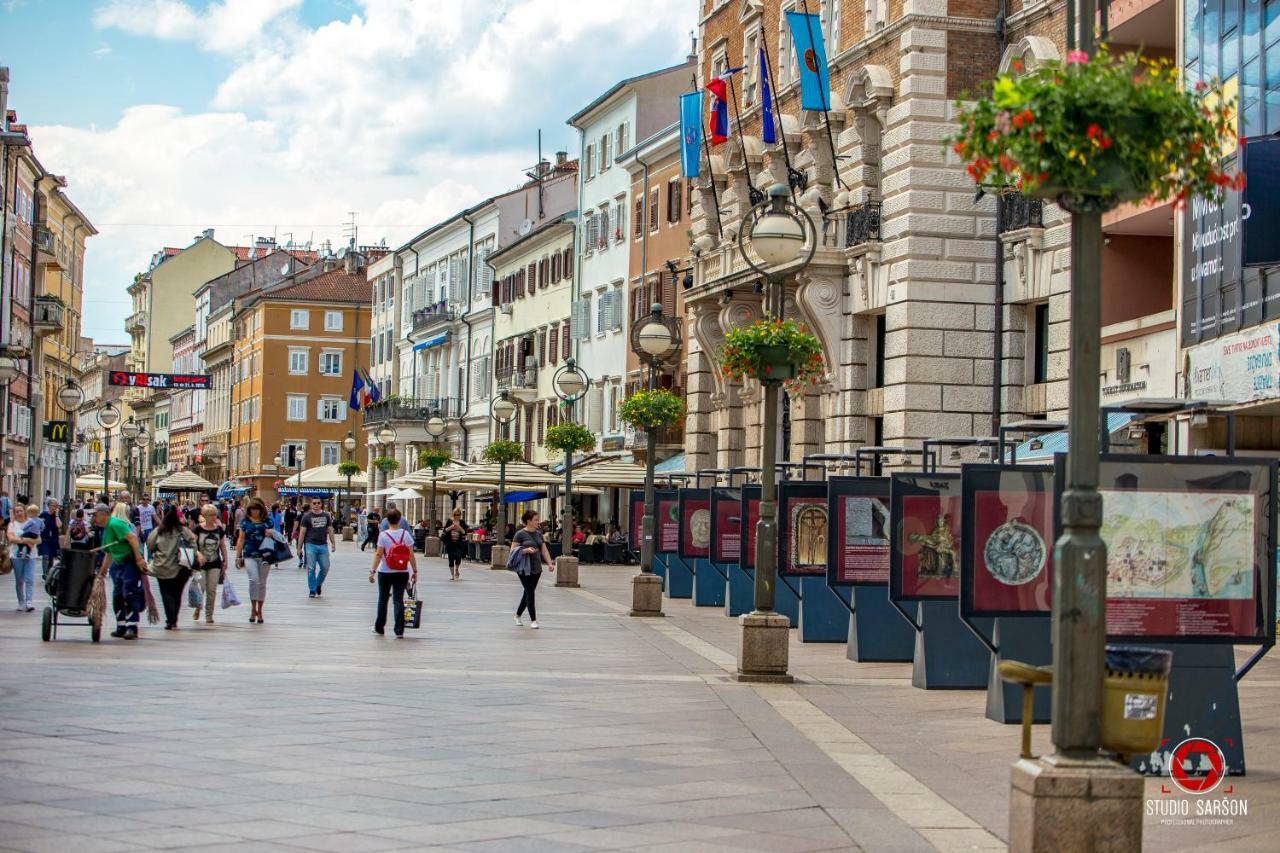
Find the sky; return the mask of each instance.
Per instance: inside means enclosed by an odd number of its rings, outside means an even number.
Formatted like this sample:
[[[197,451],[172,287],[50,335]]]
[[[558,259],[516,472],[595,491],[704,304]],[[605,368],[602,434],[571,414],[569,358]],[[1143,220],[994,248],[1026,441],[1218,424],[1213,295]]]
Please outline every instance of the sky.
[[[680,62],[687,54],[698,8],[694,0],[103,0],[0,0],[0,64],[11,68],[9,106],[30,129],[36,155],[50,172],[66,176],[68,194],[99,230],[86,251],[83,334],[103,343],[128,343],[122,324],[131,307],[125,287],[162,246],[186,246],[207,227],[226,244],[245,244],[255,236],[345,244],[344,227],[354,210],[360,243],[400,244],[463,207],[517,185],[536,160],[536,132],[542,129],[544,156],[562,148],[577,156],[578,142],[566,119],[621,79]]]

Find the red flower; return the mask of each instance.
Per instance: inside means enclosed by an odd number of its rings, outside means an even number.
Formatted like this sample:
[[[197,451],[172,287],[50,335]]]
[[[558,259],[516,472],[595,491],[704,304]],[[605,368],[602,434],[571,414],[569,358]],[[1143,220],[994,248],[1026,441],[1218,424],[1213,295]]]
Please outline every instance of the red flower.
[[[1190,153],[1194,154],[1198,154],[1201,150],[1203,146],[1201,142],[1197,141],[1192,141],[1189,145],[1189,149]]]
[[[1001,169],[1006,172],[1011,172],[1015,170],[1016,165],[1008,155],[1001,153],[998,158]]]
[[[1088,138],[1095,139],[1102,135],[1101,127],[1096,123],[1091,123],[1088,127],[1086,132]]]
[[[1232,180],[1232,190],[1241,191],[1246,187],[1246,178],[1243,172],[1241,172],[1236,174]]]
[[[1011,63],[1011,68],[1016,72],[1021,72],[1024,70],[1025,66],[1024,62],[1020,59],[1014,59]]]
[[[987,136],[987,142],[996,142],[999,138],[999,132],[992,130]]]
[[[1194,88],[1196,92],[1203,92],[1207,87],[1207,82],[1201,80],[1196,83]]]
[[[1109,149],[1112,145],[1112,140],[1108,137],[1103,136],[1099,141],[1099,144],[1102,149]]]
[[[1030,125],[1034,119],[1034,115],[1030,109],[1026,109],[1021,114],[1023,118],[1025,124]]]
[[[1025,122],[1023,114],[1019,113],[1020,114],[1015,114],[1012,118],[1012,125],[1016,128],[1021,129]]]

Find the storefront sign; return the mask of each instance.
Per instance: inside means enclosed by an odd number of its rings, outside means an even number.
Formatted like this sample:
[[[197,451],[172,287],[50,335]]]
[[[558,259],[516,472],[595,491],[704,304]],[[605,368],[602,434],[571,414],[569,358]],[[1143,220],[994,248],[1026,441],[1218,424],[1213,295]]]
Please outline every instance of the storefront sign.
[[[1275,397],[1280,393],[1280,323],[1270,322],[1249,330],[1226,336],[1212,342],[1191,348],[1188,352],[1189,366],[1189,395],[1191,399],[1238,402]]]
[[[890,598],[896,601],[953,600],[958,596],[960,587],[961,517],[961,476],[953,473],[898,473],[892,475],[890,511],[894,521],[890,547]]]
[[[829,531],[827,497],[827,486],[825,482],[785,481],[778,484],[779,529],[778,544],[778,570],[782,576],[798,576],[823,575],[827,573]]]
[[[891,520],[890,515],[890,485],[887,477],[831,477],[828,482],[828,510],[832,520],[827,572],[828,586],[886,585],[889,581]]]
[[[156,389],[191,389],[196,390],[209,389],[211,385],[210,376],[194,374],[188,375],[111,371],[108,377],[110,386],[133,387]]]

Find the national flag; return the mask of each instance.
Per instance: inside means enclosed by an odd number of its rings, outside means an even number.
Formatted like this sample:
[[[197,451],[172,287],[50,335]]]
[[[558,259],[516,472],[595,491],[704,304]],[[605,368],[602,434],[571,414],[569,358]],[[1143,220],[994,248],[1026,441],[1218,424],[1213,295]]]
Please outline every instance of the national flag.
[[[771,92],[768,66],[765,52],[762,47],[759,51],[759,70],[761,85],[762,139],[765,144],[776,144],[775,118],[773,101]]]
[[[817,14],[788,11],[786,14],[798,60],[801,89],[801,109],[828,112],[831,103],[828,70],[820,18]]]
[[[353,380],[348,402],[349,408],[357,411],[361,411],[365,403],[365,382],[359,367],[353,370]]]
[[[365,385],[365,395],[367,399],[366,405],[372,405],[381,401],[382,395],[378,384],[370,376],[367,370],[363,370]]]
[[[728,110],[727,85],[724,79],[717,78],[710,81],[707,85],[707,89],[712,95],[709,133],[711,146],[716,146],[728,140]]]
[[[680,95],[681,155],[682,170],[685,178],[696,178],[700,176],[700,163],[702,135],[701,119],[703,104],[703,94],[701,90]]]

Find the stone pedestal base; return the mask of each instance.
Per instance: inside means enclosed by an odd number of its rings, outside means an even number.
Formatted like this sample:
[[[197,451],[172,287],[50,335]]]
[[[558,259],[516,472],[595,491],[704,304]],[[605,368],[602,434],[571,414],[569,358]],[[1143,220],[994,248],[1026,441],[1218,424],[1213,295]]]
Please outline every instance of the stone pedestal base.
[[[560,556],[555,559],[556,579],[555,586],[576,588],[580,586],[578,579],[579,562],[576,557],[568,556]]]
[[[786,616],[776,613],[752,612],[739,616],[740,632],[735,679],[743,682],[791,683],[795,679],[788,674],[790,621]]]
[[[425,538],[424,547],[424,556],[429,557],[440,557],[442,550],[441,541],[439,537],[433,536],[429,536]]]
[[[655,574],[641,572],[633,577],[633,602],[630,615],[641,617],[662,617],[662,578]]]
[[[1123,853],[1142,849],[1144,781],[1138,774],[1114,762],[1103,759],[1076,761],[1054,756],[1037,759],[1021,759],[1012,766],[1009,836],[1009,853]]]
[[[354,541],[355,536],[355,532],[354,528],[350,526],[343,527],[342,537],[343,541]]]
[[[495,570],[505,570],[510,548],[506,545],[495,545],[492,548],[491,554],[490,567]]]

